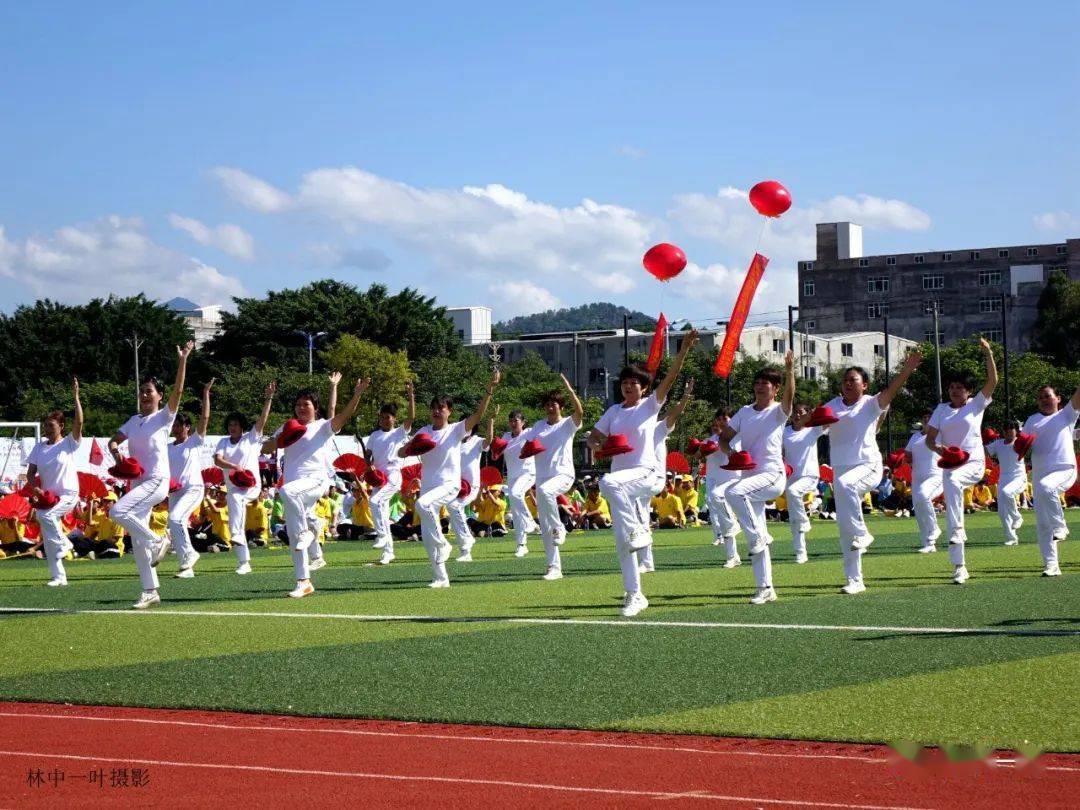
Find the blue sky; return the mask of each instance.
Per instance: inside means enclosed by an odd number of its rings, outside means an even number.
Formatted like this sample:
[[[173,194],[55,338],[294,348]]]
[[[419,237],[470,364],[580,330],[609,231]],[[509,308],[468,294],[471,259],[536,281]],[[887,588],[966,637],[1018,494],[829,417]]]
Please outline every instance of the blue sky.
[[[419,287],[448,305],[489,304],[498,316],[606,299],[674,317],[722,317],[729,309],[757,240],[759,222],[743,196],[758,179],[778,178],[792,190],[796,205],[763,238],[761,250],[773,259],[756,311],[777,310],[794,298],[794,262],[812,256],[814,221],[860,220],[867,253],[1050,242],[1080,235],[1080,58],[1063,35],[1080,27],[1080,3],[936,3],[546,4],[536,12],[495,4],[382,5],[187,3],[181,11],[158,4],[7,4],[0,15],[4,124],[0,129],[0,290],[5,310],[45,295],[67,301],[142,290],[159,299],[180,293],[206,304],[331,276],[356,283]],[[692,266],[663,288],[640,269],[642,250],[664,239],[684,246]]]

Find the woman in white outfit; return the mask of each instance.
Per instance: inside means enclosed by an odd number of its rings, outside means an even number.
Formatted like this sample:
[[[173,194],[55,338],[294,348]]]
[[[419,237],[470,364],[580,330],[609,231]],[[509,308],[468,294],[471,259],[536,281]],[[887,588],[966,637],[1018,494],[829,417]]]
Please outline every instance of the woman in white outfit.
[[[467,521],[466,509],[476,500],[481,491],[480,478],[480,468],[481,456],[487,443],[484,438],[474,433],[465,437],[461,444],[461,481],[469,486],[467,492],[458,495],[448,506],[451,527],[457,537],[459,545],[459,555],[456,562],[472,562],[471,549],[475,543],[475,538]]]
[[[72,549],[74,545],[67,539],[61,520],[79,504],[79,486],[75,459],[81,440],[84,420],[78,380],[73,379],[74,414],[71,431],[67,436],[62,435],[67,421],[62,411],[53,411],[46,416],[42,423],[44,439],[35,445],[28,458],[27,479],[33,486],[35,500],[45,498],[56,503],[36,506],[35,510],[44,543],[50,578],[46,585],[53,587],[62,587],[68,585],[63,559]],[[40,486],[33,484],[40,475]]]
[[[476,410],[466,418],[456,422],[449,422],[453,403],[450,396],[435,396],[431,402],[431,423],[420,429],[410,442],[398,450],[398,457],[405,458],[414,453],[412,445],[423,435],[434,445],[421,453],[421,490],[414,507],[420,517],[421,537],[433,571],[432,588],[449,588],[450,583],[445,564],[452,548],[443,535],[440,518],[442,509],[449,506],[457,497],[461,487],[461,464],[462,442],[475,428],[485,413],[500,379],[500,373],[496,369]]]
[[[132,480],[127,493],[110,509],[110,518],[129,533],[143,592],[133,607],[142,610],[160,602],[159,585],[156,568],[172,546],[168,538],[160,538],[149,528],[149,515],[154,506],[167,499],[170,479],[168,441],[181,398],[185,381],[187,359],[194,347],[194,342],[190,341],[183,347],[177,347],[178,365],[175,381],[165,408],[160,408],[163,395],[159,384],[155,378],[144,379],[139,388],[139,413],[131,417],[109,441],[109,451],[119,465],[123,460],[119,447],[127,441],[127,455],[139,463],[143,474]]]
[[[885,390],[873,395],[865,394],[870,380],[865,370],[855,367],[846,368],[842,380],[842,394],[827,403],[838,420],[830,426],[830,458],[834,471],[834,496],[846,584],[840,589],[843,593],[851,595],[866,591],[862,570],[861,556],[873,541],[862,515],[862,502],[865,494],[878,485],[882,478],[883,462],[876,438],[879,421],[895,397],[921,362],[922,356],[916,351],[910,354],[901,369]]]
[[[537,421],[527,433],[525,443],[536,442],[544,449],[535,456],[536,474],[535,492],[538,520],[546,556],[547,567],[543,579],[551,581],[562,578],[560,546],[565,542],[566,529],[560,517],[557,498],[571,489],[575,479],[575,469],[573,457],[573,441],[582,424],[583,405],[564,375],[560,375],[574,412],[568,417],[563,417],[564,394],[558,390],[553,390],[544,395],[542,403],[547,418]]]
[[[284,451],[282,465],[284,483],[280,489],[288,538],[297,586],[286,595],[293,598],[302,598],[314,592],[310,576],[311,569],[307,550],[316,539],[312,517],[315,504],[329,486],[333,436],[354,416],[362,395],[370,383],[370,379],[361,379],[356,382],[352,396],[345,408],[330,419],[320,418],[318,394],[311,390],[300,391],[294,399],[294,418],[285,423],[263,446],[264,452],[270,452],[280,445]]]
[[[778,599],[773,585],[770,545],[773,539],[769,533],[765,516],[765,503],[776,498],[784,491],[786,476],[782,452],[784,428],[791,415],[795,386],[793,353],[789,350],[785,357],[785,371],[783,379],[777,369],[767,367],[759,371],[754,378],[754,404],[741,407],[721,434],[721,447],[727,454],[732,452],[728,441],[739,435],[741,448],[749,454],[756,468],[747,471],[725,494],[747,538],[757,592],[749,599],[752,605],[761,605]],[[782,401],[775,401],[782,384]]]
[[[819,464],[817,448],[818,440],[829,431],[827,427],[806,427],[812,410],[802,403],[794,406],[791,422],[783,431],[783,451],[785,460],[793,469],[786,482],[785,492],[789,515],[789,522],[796,564],[805,564],[808,560],[806,537],[811,529],[811,523],[806,512],[805,495],[816,493],[819,481]]]
[[[246,417],[238,412],[229,413],[225,421],[226,435],[218,443],[214,456],[215,465],[224,470],[230,537],[237,559],[236,574],[241,575],[251,574],[252,570],[245,526],[248,504],[258,498],[261,489],[258,458],[265,440],[263,433],[276,389],[276,382],[272,382],[265,388],[263,408],[255,424],[249,428]]]
[[[1038,411],[1025,421],[1022,433],[1035,436],[1031,449],[1032,477],[1037,540],[1044,562],[1043,576],[1061,576],[1056,545],[1068,536],[1069,532],[1062,509],[1061,494],[1073,486],[1077,478],[1074,432],[1080,410],[1080,387],[1075,391],[1070,400],[1061,408],[1061,398],[1053,386],[1047,385],[1040,388],[1037,399]]]
[[[1005,536],[1004,546],[1018,546],[1019,540],[1017,532],[1023,524],[1023,518],[1020,512],[1017,499],[1025,491],[1028,481],[1024,459],[1015,452],[1014,443],[1019,431],[1017,423],[1009,422],[1004,426],[1001,438],[993,440],[986,447],[986,454],[997,459],[999,466],[999,474],[997,486],[997,511]]]
[[[934,501],[943,494],[943,471],[937,464],[937,455],[927,446],[925,438],[932,410],[924,412],[922,422],[912,434],[905,448],[905,459],[912,469],[912,496],[913,510],[919,530],[921,542],[919,553],[932,553],[936,551],[936,542],[941,534]]]
[[[964,490],[978,483],[985,475],[985,452],[981,436],[983,416],[992,399],[998,380],[996,366],[990,344],[984,338],[980,338],[980,346],[984,354],[986,369],[986,381],[982,389],[972,397],[974,384],[967,374],[953,374],[948,384],[948,401],[936,406],[927,427],[925,444],[939,456],[949,447],[959,448],[968,454],[963,464],[945,469],[943,479],[950,561],[954,567],[953,580],[956,584],[962,584],[970,578],[965,559],[966,532],[964,514]]]
[[[175,578],[186,579],[195,577],[194,566],[200,556],[191,545],[189,523],[191,515],[201,504],[205,495],[205,489],[202,473],[203,468],[202,451],[210,417],[210,393],[215,380],[211,379],[202,390],[202,408],[198,425],[193,433],[191,420],[185,412],[177,414],[172,427],[173,440],[168,446],[170,481],[168,534],[179,563],[179,568]]]
[[[710,523],[714,535],[713,546],[724,545],[726,554],[725,568],[734,568],[742,563],[737,549],[736,537],[741,529],[726,499],[727,490],[742,477],[742,472],[724,469],[729,462],[729,455],[719,448],[720,438],[735,412],[730,408],[723,407],[716,410],[711,427],[712,435],[698,447],[698,457],[704,458],[706,471],[705,491]],[[737,449],[737,440],[731,446]]]
[[[395,559],[390,516],[390,499],[401,489],[403,460],[397,452],[408,440],[415,417],[415,393],[413,383],[409,380],[406,384],[408,408],[405,420],[399,425],[397,421],[398,407],[396,403],[385,403],[380,407],[377,429],[368,436],[365,443],[365,450],[368,464],[385,476],[385,483],[375,487],[368,496],[376,537],[373,548],[383,551],[378,564],[387,565]]]
[[[691,330],[683,339],[678,353],[667,374],[651,394],[647,394],[653,378],[643,366],[631,365],[621,370],[619,379],[623,402],[608,408],[595,425],[588,439],[589,447],[600,452],[609,436],[624,436],[631,450],[611,458],[611,471],[601,478],[600,488],[610,508],[616,548],[626,594],[622,611],[624,617],[635,616],[648,607],[648,601],[641,590],[640,572],[636,551],[651,545],[652,539],[648,521],[642,519],[642,500],[652,497],[656,470],[655,435],[659,413],[673,384],[681,371],[688,353],[698,339],[697,330]]]
[[[519,410],[512,410],[508,418],[508,431],[501,435],[501,449],[493,455],[496,459],[500,456],[504,459],[507,473],[506,495],[513,523],[514,536],[517,544],[515,556],[520,558],[528,554],[527,535],[538,530],[525,501],[525,495],[534,486],[536,478],[535,460],[531,457],[524,459],[520,459],[520,452],[526,440],[526,434],[523,413]]]

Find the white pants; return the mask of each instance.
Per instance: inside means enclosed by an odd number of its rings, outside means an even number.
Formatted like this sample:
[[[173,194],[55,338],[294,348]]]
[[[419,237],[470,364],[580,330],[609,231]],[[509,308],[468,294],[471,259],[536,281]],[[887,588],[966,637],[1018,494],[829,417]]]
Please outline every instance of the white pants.
[[[527,536],[530,530],[534,529],[535,524],[525,501],[525,495],[535,482],[535,476],[531,474],[523,474],[511,480],[506,488],[507,499],[513,521],[514,535],[518,545],[527,545]]]
[[[435,580],[446,581],[448,577],[445,565],[445,560],[449,553],[449,545],[442,532],[440,517],[443,507],[448,507],[456,498],[461,486],[459,482],[452,482],[431,489],[420,494],[415,503],[414,508],[419,515],[422,541],[429,558]]]
[[[469,551],[476,541],[467,522],[466,508],[475,501],[479,494],[479,484],[471,487],[470,492],[463,498],[456,498],[447,506],[451,527],[458,540],[461,553]]]
[[[1023,519],[1020,513],[1017,498],[1025,490],[1027,483],[1026,476],[1019,476],[1012,481],[998,481],[997,498],[997,510],[1007,541],[1014,542],[1018,540],[1017,530],[1023,525]]]
[[[650,512],[651,498],[663,492],[666,487],[666,470],[654,471],[649,483],[649,492],[639,500],[639,511],[642,524],[651,535]],[[648,546],[636,550],[637,562],[651,569],[656,569],[653,554],[653,546],[651,542]]]
[[[389,503],[394,494],[400,491],[402,482],[400,470],[394,470],[387,474],[387,483],[372,491],[369,496],[369,502],[376,534],[376,542],[381,542],[385,544],[384,551],[393,553],[393,537],[391,530],[390,510]]]
[[[811,523],[807,515],[805,505],[805,496],[816,491],[819,480],[817,476],[800,476],[789,481],[785,489],[789,515],[789,522],[794,552],[798,557],[806,554],[806,536],[811,529]]]
[[[1033,497],[1036,516],[1036,532],[1040,551],[1047,567],[1058,566],[1057,542],[1067,537],[1069,533],[1059,497],[1075,483],[1077,476],[1076,467],[1042,474],[1034,478]]]
[[[741,479],[737,477],[716,481],[706,480],[706,502],[709,510],[710,522],[716,539],[724,539],[728,558],[737,557],[735,538],[739,530],[739,526],[726,500],[726,493],[731,486]]]
[[[320,496],[328,488],[324,478],[306,477],[287,482],[280,490],[290,551],[294,565],[294,573],[297,581],[310,580],[309,558],[307,550],[298,550],[296,546],[301,533],[314,530],[311,513]],[[317,538],[312,541],[312,545],[317,544]]]
[[[727,500],[735,514],[749,542],[751,548],[760,547],[761,551],[751,554],[752,571],[758,588],[771,587],[771,555],[768,543],[772,540],[767,527],[765,515],[765,503],[776,498],[784,491],[785,475],[783,469],[746,474],[727,490]]]
[[[923,547],[934,546],[941,533],[937,520],[937,514],[932,501],[943,494],[943,476],[933,475],[914,483],[912,493],[913,509]]]
[[[189,527],[190,518],[195,509],[199,507],[205,495],[205,487],[201,485],[196,485],[183,488],[169,495],[169,514],[167,526],[170,539],[178,557],[180,568],[188,567],[187,562],[191,559],[193,551],[190,540]]]
[[[36,513],[40,527],[50,575],[54,579],[66,579],[66,573],[63,563],[63,558],[71,548],[61,521],[69,513],[74,510],[80,501],[78,493],[70,493],[60,497],[58,503],[47,509],[37,509]]]
[[[132,548],[142,587],[144,591],[156,590],[159,586],[156,568],[152,566],[154,553],[161,540],[149,527],[149,515],[154,506],[167,498],[169,482],[168,476],[146,477],[131,488],[110,510],[110,518],[130,534],[132,542]]]
[[[538,519],[547,560],[548,567],[561,570],[561,557],[557,541],[565,537],[565,528],[560,519],[558,510],[557,497],[569,491],[573,484],[573,476],[566,474],[557,474],[543,481],[538,481],[536,485],[536,500]]]
[[[246,536],[246,513],[247,505],[258,497],[259,491],[257,487],[247,488],[234,488],[230,486],[227,490],[226,496],[231,543],[235,550],[238,563],[242,565],[250,562],[250,553]]]
[[[635,467],[604,474],[600,482],[600,489],[608,503],[611,514],[616,548],[626,593],[640,592],[640,575],[637,556],[629,544],[636,538],[650,533],[647,519],[642,521],[641,503],[652,496],[655,484],[654,469],[647,467]]]
[[[946,510],[946,528],[949,544],[949,557],[954,566],[965,566],[965,546],[966,538],[963,496],[964,490],[978,483],[985,476],[985,460],[975,458],[958,467],[944,470],[943,482]]]
[[[852,541],[868,534],[862,511],[863,498],[868,492],[879,484],[882,478],[882,461],[878,459],[872,462],[849,466],[839,466],[834,469],[834,495],[845,577],[862,582],[862,570],[861,561],[863,550],[852,549]]]

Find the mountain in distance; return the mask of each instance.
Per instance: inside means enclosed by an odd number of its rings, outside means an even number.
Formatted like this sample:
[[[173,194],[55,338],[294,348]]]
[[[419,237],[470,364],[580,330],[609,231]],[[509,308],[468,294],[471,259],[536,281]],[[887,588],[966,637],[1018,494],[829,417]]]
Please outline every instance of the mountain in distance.
[[[520,316],[493,324],[493,333],[499,337],[505,338],[523,334],[580,331],[595,329],[622,328],[624,314],[629,316],[629,328],[641,331],[653,331],[657,321],[644,313],[606,302],[597,302],[569,308],[556,309],[530,315]]]

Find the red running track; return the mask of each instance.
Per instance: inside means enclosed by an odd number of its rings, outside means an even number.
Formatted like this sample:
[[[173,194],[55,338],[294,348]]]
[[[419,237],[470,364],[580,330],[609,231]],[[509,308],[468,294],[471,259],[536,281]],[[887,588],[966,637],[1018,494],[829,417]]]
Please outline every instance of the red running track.
[[[131,806],[238,807],[320,806],[368,803],[379,806],[500,807],[628,807],[663,802],[665,807],[771,807],[804,806],[850,810],[865,808],[1075,807],[1080,791],[1080,755],[1047,755],[1026,764],[1000,753],[989,762],[947,763],[938,755],[917,766],[882,746],[347,720],[225,713],[0,702],[0,807],[65,806],[126,807]]]

